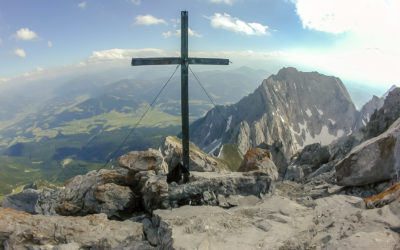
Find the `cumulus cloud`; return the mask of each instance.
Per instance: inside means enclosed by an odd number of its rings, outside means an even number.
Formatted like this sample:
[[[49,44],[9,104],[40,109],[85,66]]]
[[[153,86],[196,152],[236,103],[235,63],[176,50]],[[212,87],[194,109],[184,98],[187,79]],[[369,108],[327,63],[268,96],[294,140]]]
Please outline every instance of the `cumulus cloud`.
[[[353,31],[359,33],[368,33],[372,31],[376,31],[385,29],[391,32],[395,32],[390,28],[399,27],[400,16],[398,15],[400,12],[400,4],[398,0],[354,0],[350,1],[344,0],[327,0],[323,1],[317,0],[299,0],[295,1],[297,13],[302,21],[303,27],[316,30],[337,34],[349,31]]]
[[[231,5],[233,4],[232,0],[209,0],[209,2],[214,3],[222,3],[226,4]]]
[[[15,49],[14,52],[14,54],[22,58],[25,58],[26,56],[26,54],[24,50],[22,49]]]
[[[175,36],[180,37],[181,35],[181,29],[179,29],[174,32],[169,31],[167,32],[162,33],[162,34],[164,38],[168,38],[172,36]],[[191,37],[196,37],[201,38],[202,36],[202,35],[193,30],[189,28],[188,29],[188,35]]]
[[[86,8],[87,4],[87,3],[88,2],[84,1],[78,4],[78,6],[79,8],[84,9]]]
[[[95,51],[91,54],[93,55],[89,58],[87,63],[100,62],[114,60],[129,60],[133,57],[157,57],[166,56],[165,52],[163,50],[157,49],[108,49],[110,50]]]
[[[149,14],[147,15],[142,15],[136,16],[134,25],[148,25],[163,24],[167,24],[165,20],[157,18]]]
[[[16,32],[15,37],[20,40],[32,40],[39,37],[38,36],[38,35],[33,31],[28,28],[21,28]]]
[[[210,22],[211,26],[217,29],[223,29],[237,33],[248,35],[265,35],[269,34],[267,30],[268,26],[263,25],[259,23],[251,22],[246,22],[241,20],[226,13],[222,14],[218,13],[216,13],[212,16],[207,18],[211,21]]]
[[[38,72],[42,72],[44,69],[42,67],[38,66],[36,68],[37,73]]]
[[[48,41],[47,44],[50,49],[53,45],[54,44],[50,41]]]

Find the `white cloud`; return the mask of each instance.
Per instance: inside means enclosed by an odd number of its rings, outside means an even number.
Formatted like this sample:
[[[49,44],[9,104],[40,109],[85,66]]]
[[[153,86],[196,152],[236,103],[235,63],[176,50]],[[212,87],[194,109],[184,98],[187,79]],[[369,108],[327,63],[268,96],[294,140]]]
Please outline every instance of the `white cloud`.
[[[15,35],[16,38],[22,40],[31,40],[39,37],[38,36],[34,31],[33,31],[28,28],[22,28],[18,30]]]
[[[38,72],[42,72],[44,69],[42,67],[38,66],[36,68],[37,73]]]
[[[22,58],[25,58],[26,56],[26,54],[24,50],[22,49],[15,49],[14,52],[14,54]]]
[[[142,15],[136,16],[134,25],[146,25],[163,24],[167,24],[165,20],[157,18],[153,16],[148,14],[149,15]]]
[[[219,29],[223,29],[237,33],[239,33],[247,35],[267,35],[268,33],[267,28],[268,30],[268,26],[263,25],[259,23],[253,23],[255,22],[250,23],[243,21],[238,18],[234,17],[231,17],[229,14],[225,13],[223,15],[219,13],[215,13],[213,16],[209,17],[210,21],[212,27]]]
[[[166,56],[165,52],[163,50],[157,49],[109,49],[111,50],[94,51],[88,60],[88,63],[100,62],[104,61],[117,60],[129,60],[133,57],[147,57]]]
[[[78,4],[78,6],[79,8],[84,9],[86,8],[87,4],[87,3],[88,2],[84,1]]]
[[[168,38],[172,36],[175,36],[180,37],[181,35],[181,29],[179,29],[174,32],[174,33],[170,31],[162,33],[162,34],[164,38]],[[202,36],[202,35],[193,30],[189,28],[188,31],[188,35],[191,37],[196,37],[201,38]]]
[[[209,0],[209,2],[214,3],[222,3],[226,4],[231,5],[233,4],[232,0]]]
[[[48,41],[47,44],[50,49],[53,45],[54,44],[50,41]]]

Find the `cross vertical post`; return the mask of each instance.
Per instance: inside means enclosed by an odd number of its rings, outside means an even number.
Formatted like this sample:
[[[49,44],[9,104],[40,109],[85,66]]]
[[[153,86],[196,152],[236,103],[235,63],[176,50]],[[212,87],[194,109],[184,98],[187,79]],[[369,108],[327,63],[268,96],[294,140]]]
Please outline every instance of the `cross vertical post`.
[[[212,65],[229,65],[229,59],[207,58],[193,58],[189,57],[188,50],[188,12],[183,10],[181,13],[181,57],[152,58],[133,58],[131,64],[132,66],[153,65],[160,65],[181,64],[181,105],[182,127],[182,157],[183,165],[187,170],[189,174],[189,99],[188,76],[188,72],[189,64]],[[188,174],[183,175],[184,182],[188,182]]]
[[[182,130],[183,162],[183,166],[189,171],[189,104],[188,99],[189,91],[188,84],[188,64],[189,66],[188,57],[188,11],[182,11],[181,14],[181,60],[182,58],[181,65],[181,101],[182,123]]]

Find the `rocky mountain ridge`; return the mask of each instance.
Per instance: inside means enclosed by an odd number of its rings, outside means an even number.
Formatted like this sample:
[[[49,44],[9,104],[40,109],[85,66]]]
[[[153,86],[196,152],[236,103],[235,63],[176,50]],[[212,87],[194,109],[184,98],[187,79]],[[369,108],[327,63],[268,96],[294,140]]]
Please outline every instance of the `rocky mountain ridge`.
[[[319,143],[327,145],[342,136],[351,134],[356,128],[357,111],[340,78],[330,77],[314,72],[300,72],[293,68],[283,68],[277,74],[269,77],[251,94],[235,104],[227,106],[219,106],[208,112],[206,116],[198,120],[191,125],[191,140],[202,149],[209,153],[218,153],[225,144],[237,145],[237,149],[240,155],[244,155],[249,148],[258,146],[263,143],[270,146],[279,143],[279,148],[288,161],[292,155],[306,146],[313,143]]]

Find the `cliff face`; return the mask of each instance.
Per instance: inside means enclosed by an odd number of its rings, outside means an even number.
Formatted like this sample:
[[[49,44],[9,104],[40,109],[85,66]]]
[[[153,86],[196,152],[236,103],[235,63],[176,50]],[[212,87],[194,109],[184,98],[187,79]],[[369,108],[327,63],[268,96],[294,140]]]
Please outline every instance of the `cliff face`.
[[[264,143],[268,145],[273,145],[279,142],[280,149],[284,154],[288,158],[307,145],[318,142],[323,145],[327,145],[337,138],[351,133],[355,126],[357,112],[346,89],[339,78],[323,75],[316,72],[301,72],[293,68],[283,68],[275,75],[270,76],[252,93],[234,105],[224,106],[219,106],[209,111],[205,117],[193,123],[191,127],[191,141],[208,153],[217,153],[224,144],[237,144],[239,153],[243,155],[248,149]]]

